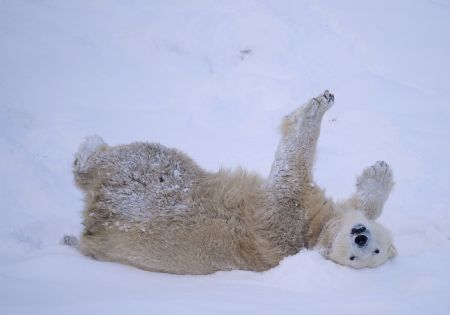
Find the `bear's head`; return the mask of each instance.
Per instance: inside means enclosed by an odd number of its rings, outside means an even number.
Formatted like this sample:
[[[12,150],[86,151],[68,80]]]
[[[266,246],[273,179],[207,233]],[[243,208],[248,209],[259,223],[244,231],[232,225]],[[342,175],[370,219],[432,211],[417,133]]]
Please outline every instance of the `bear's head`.
[[[397,255],[397,251],[393,244],[390,232],[380,224],[367,218],[362,212],[353,209],[344,212],[329,222],[323,231],[325,234],[322,238],[322,253],[329,259],[339,264],[355,268],[376,267],[385,263],[388,259]]]

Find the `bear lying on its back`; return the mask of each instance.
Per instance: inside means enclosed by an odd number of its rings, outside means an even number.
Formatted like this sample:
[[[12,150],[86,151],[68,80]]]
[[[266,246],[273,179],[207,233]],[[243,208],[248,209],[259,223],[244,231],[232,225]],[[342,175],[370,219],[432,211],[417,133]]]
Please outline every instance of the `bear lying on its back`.
[[[379,162],[364,170],[357,183],[357,191],[350,199],[337,204],[325,197],[323,192],[313,183],[312,168],[322,117],[334,102],[334,96],[326,91],[283,119],[282,138],[268,180],[240,169],[233,172],[222,170],[216,173],[206,172],[182,152],[157,144],[139,143],[110,147],[100,137],[90,137],[79,147],[74,164],[75,182],[87,194],[83,222],[85,229],[77,246],[82,252],[97,259],[125,263],[147,270],[183,274],[206,274],[221,270],[239,269],[260,271],[275,267],[285,256],[294,254],[303,248],[314,248],[335,262],[357,268],[378,266],[396,254],[389,232],[376,222],[393,185],[392,173],[386,162]],[[73,242],[74,238],[66,237],[65,242]]]

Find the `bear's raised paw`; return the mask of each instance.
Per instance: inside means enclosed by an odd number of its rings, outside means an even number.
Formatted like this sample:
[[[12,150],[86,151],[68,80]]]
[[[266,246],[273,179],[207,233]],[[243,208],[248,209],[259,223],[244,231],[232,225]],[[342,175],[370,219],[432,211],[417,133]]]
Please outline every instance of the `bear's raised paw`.
[[[322,94],[316,97],[311,99],[304,108],[304,113],[306,117],[307,118],[311,118],[313,119],[322,117],[325,112],[331,108],[334,103],[334,95],[332,94],[327,90],[325,90]]]

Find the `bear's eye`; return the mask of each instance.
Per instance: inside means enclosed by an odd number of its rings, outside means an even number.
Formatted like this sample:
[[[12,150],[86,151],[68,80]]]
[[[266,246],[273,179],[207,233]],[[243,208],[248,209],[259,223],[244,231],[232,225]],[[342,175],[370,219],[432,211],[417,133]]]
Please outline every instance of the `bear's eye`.
[[[373,252],[376,254],[379,254],[380,253],[379,249],[377,249]]]
[[[356,257],[355,256],[351,256],[349,259],[353,261],[353,259],[354,261]]]

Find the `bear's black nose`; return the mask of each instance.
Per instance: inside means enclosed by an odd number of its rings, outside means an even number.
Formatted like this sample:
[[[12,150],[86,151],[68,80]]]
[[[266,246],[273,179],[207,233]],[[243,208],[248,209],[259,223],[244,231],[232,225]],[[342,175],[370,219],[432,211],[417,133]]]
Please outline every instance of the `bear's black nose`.
[[[368,239],[367,236],[363,235],[358,235],[355,239],[355,243],[360,247],[364,246],[365,245],[366,245]]]

